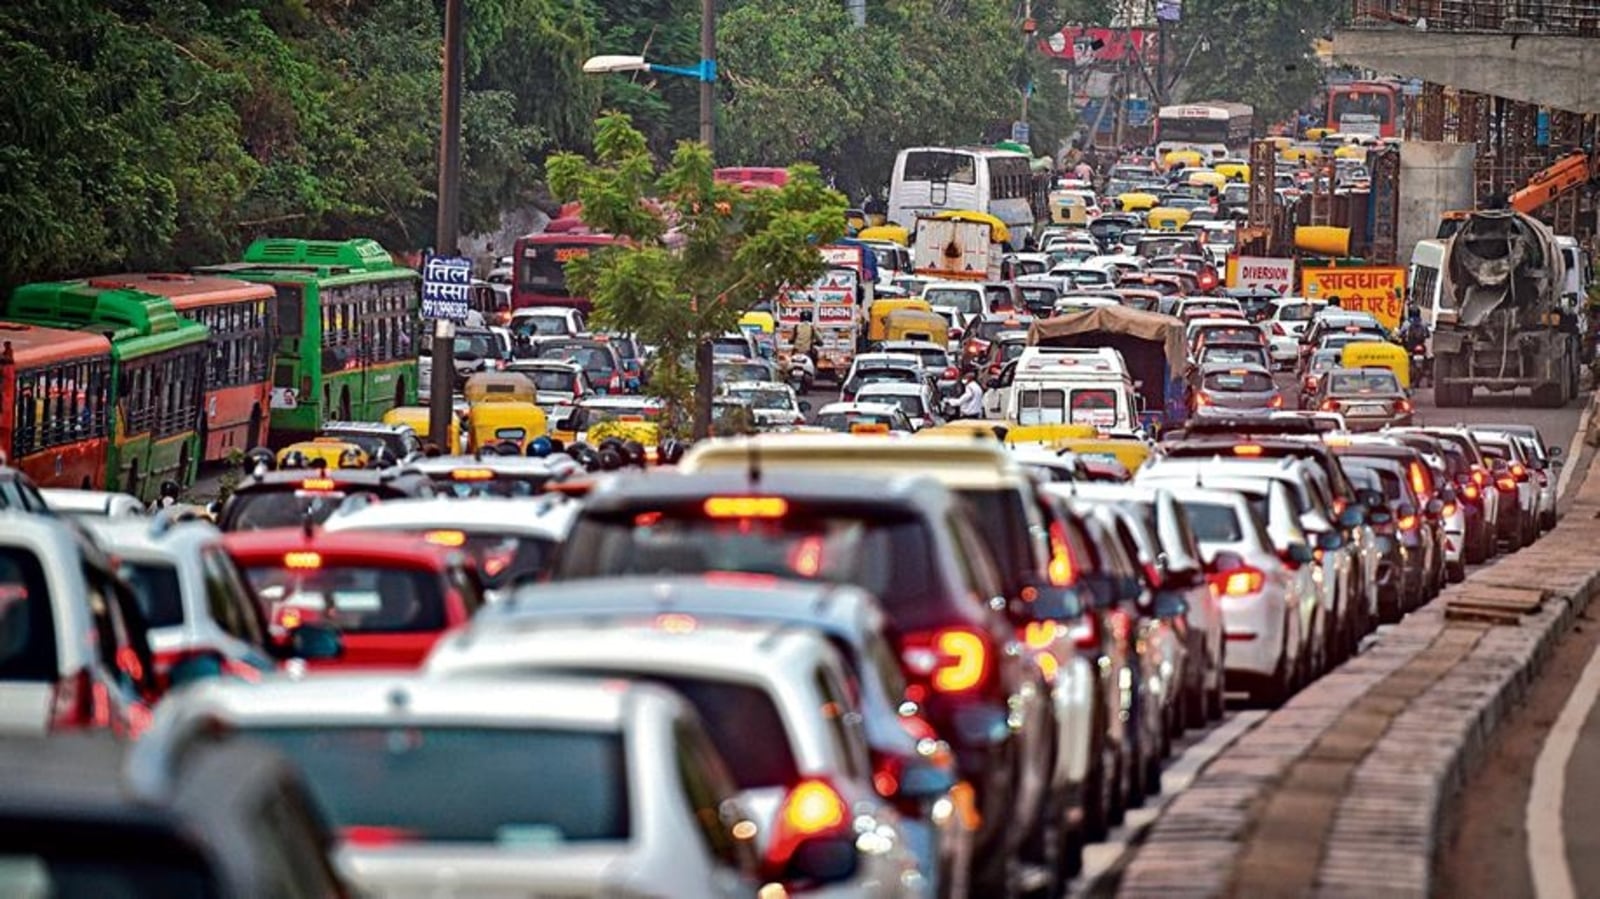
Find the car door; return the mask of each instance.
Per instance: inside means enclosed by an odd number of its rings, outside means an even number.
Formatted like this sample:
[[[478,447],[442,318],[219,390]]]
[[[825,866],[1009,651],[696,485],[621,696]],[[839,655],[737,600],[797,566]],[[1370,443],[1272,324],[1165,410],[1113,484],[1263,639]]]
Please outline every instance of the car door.
[[[734,837],[734,828],[748,817],[738,800],[738,789],[724,762],[698,720],[687,716],[675,722],[672,731],[679,787],[688,811],[690,826],[707,855],[712,894],[720,899],[747,896],[759,876],[759,863],[751,841]],[[673,884],[680,889],[697,890],[701,884]]]

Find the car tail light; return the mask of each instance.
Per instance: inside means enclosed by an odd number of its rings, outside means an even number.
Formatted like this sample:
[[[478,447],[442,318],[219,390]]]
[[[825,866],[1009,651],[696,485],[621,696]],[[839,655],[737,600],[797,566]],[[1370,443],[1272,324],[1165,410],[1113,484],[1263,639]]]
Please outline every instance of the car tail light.
[[[959,379],[960,375],[959,369],[953,366],[945,368],[942,378],[946,380],[954,380]]]
[[[1274,336],[1289,336],[1281,323],[1273,322],[1272,329]]]
[[[788,501],[782,497],[734,496],[716,496],[707,498],[703,505],[704,514],[709,518],[780,518],[788,513]]]
[[[967,628],[949,628],[936,631],[910,634],[904,640],[902,657],[910,674],[925,680],[939,693],[965,693],[984,686],[989,666],[989,650],[987,637],[976,630]]]
[[[1210,576],[1215,593],[1219,596],[1241,597],[1259,592],[1264,584],[1264,573],[1257,568],[1246,566]]]
[[[842,796],[827,781],[817,778],[807,778],[796,784],[783,799],[774,818],[773,831],[767,854],[767,861],[777,870],[781,870],[798,847],[807,840],[835,833],[850,834],[851,816]]]
[[[1455,503],[1447,503],[1442,506],[1440,514],[1442,518],[1448,518],[1453,517],[1459,509]]]
[[[1276,394],[1268,401],[1269,408],[1277,409],[1282,408],[1284,401],[1281,394]]]
[[[335,489],[336,485],[332,479],[322,478],[310,478],[301,481],[301,489],[305,491],[331,491]]]
[[[1051,555],[1047,573],[1052,586],[1068,586],[1076,582],[1077,565],[1071,554],[1071,549],[1064,536],[1059,523],[1052,523],[1048,529],[1049,543]]]
[[[1256,457],[1263,455],[1264,450],[1262,446],[1253,444],[1236,445],[1233,449],[1234,454],[1239,456]]]
[[[1320,406],[1321,411],[1336,412],[1340,410],[1340,404],[1338,400],[1332,399],[1327,399]]]
[[[1428,479],[1421,463],[1413,461],[1408,467],[1408,476],[1412,489],[1420,496],[1425,496],[1430,492]]]
[[[1394,403],[1394,412],[1399,413],[1409,413],[1413,412],[1414,408],[1413,404],[1407,399],[1400,399]]]
[[[102,727],[109,723],[109,704],[105,688],[94,681],[88,669],[82,669],[57,681],[53,691],[50,715],[49,730],[54,731],[74,730],[85,728]]]
[[[947,332],[947,339],[952,340],[956,340],[960,338],[962,332],[960,328],[951,327]]]
[[[1195,405],[1200,408],[1213,406],[1214,402],[1209,396],[1204,393],[1195,393]]]
[[[283,563],[286,568],[300,570],[306,570],[321,569],[323,562],[320,553],[312,551],[292,551],[284,554]]]
[[[1466,499],[1470,501],[1475,501],[1479,500],[1481,494],[1478,485],[1468,479],[1461,489],[1461,495]]]
[[[1512,463],[1510,467],[1510,473],[1519,482],[1528,480],[1528,471],[1522,463]]]
[[[1508,475],[1500,478],[1496,481],[1497,487],[1503,491],[1512,491],[1516,489],[1517,482],[1515,478]]]
[[[1400,517],[1397,522],[1399,530],[1408,532],[1417,530],[1419,523],[1419,519],[1417,515],[1406,515]]]
[[[1069,634],[1078,650],[1098,651],[1101,647],[1102,641],[1098,619],[1093,615],[1086,614],[1069,627]]]
[[[1489,480],[1487,471],[1480,465],[1475,465],[1471,476],[1473,481],[1480,487],[1488,486]]]

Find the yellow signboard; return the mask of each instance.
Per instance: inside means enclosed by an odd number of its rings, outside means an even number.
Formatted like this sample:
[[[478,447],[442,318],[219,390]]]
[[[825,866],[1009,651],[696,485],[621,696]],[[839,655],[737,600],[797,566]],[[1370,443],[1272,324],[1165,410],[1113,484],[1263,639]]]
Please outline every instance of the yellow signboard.
[[[1312,299],[1329,301],[1338,300],[1338,305],[1347,310],[1369,312],[1388,329],[1397,331],[1404,311],[1406,268],[1383,266],[1302,269],[1301,275],[1302,295]]]

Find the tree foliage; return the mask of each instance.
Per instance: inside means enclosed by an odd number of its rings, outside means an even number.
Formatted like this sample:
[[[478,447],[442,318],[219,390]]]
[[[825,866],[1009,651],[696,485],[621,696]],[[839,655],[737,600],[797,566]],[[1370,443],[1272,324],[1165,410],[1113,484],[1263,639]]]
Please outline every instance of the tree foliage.
[[[1309,0],[1188,0],[1183,6],[1183,19],[1175,34],[1178,51],[1187,53],[1191,47],[1197,48],[1184,77],[1188,98],[1230,100],[1252,104],[1257,122],[1271,122],[1286,119],[1318,92],[1321,68],[1314,55],[1312,41],[1333,25],[1344,5]]]
[[[572,153],[557,153],[548,160],[549,181],[558,198],[582,202],[584,219],[595,229],[627,238],[627,243],[567,264],[567,278],[576,291],[591,298],[596,324],[632,334],[657,349],[649,386],[681,410],[696,379],[690,364],[701,342],[737,328],[739,318],[759,302],[774,298],[785,285],[810,283],[824,268],[818,247],[843,235],[845,199],[824,185],[814,165],[793,166],[786,186],[748,191],[714,181],[712,158],[702,143],[681,142],[665,166],[659,168],[644,136],[624,113],[609,112],[595,123],[594,162]],[[710,383],[700,385],[709,397]]]

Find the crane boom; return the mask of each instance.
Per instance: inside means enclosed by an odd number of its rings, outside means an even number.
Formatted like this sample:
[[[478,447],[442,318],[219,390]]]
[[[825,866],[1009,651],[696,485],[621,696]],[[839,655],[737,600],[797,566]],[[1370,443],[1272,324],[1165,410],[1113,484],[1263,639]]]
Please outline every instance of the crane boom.
[[[1534,174],[1525,186],[1511,194],[1508,199],[1509,208],[1526,214],[1531,213],[1565,193],[1578,187],[1600,174],[1600,152],[1592,155],[1581,151],[1575,151]]]

